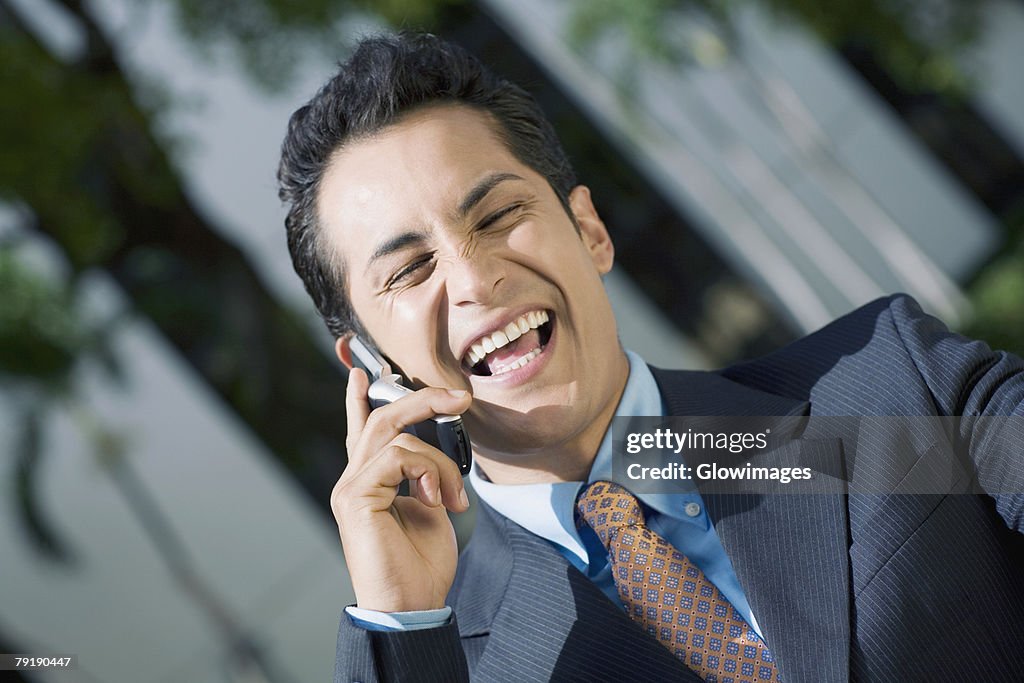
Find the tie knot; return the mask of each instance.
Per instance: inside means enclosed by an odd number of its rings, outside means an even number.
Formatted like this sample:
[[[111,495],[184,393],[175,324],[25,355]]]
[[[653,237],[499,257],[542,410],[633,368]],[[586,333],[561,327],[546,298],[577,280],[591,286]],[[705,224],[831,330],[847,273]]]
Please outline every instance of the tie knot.
[[[645,521],[639,502],[635,496],[619,485],[608,481],[596,481],[584,487],[578,496],[576,506],[579,518],[592,528],[603,542],[607,543],[614,534],[610,532],[621,527],[643,525]]]

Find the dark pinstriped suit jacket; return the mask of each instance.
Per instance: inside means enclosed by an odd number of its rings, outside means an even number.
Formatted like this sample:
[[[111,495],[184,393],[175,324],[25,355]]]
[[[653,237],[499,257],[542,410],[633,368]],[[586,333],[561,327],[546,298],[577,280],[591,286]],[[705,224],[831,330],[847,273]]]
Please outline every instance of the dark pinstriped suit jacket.
[[[849,491],[834,495],[704,495],[709,512],[785,681],[1024,681],[1024,494],[1024,437],[1006,452],[984,455],[970,437],[971,419],[963,419],[940,446],[962,452],[981,486],[1008,493],[990,496],[961,494],[959,488],[930,495],[877,495],[879,482],[896,485],[924,466],[936,445],[926,433],[892,434],[890,439],[922,456],[896,472],[884,449],[855,449],[841,437],[814,441],[814,452],[843,468]],[[351,625],[342,615],[335,681],[699,681],[695,674],[635,625],[550,545],[483,505],[473,539],[464,552],[450,599],[456,617],[448,627],[401,633],[371,633]],[[1024,415],[1024,362],[953,335],[905,296],[874,302],[770,356],[714,373],[654,371],[670,415]]]

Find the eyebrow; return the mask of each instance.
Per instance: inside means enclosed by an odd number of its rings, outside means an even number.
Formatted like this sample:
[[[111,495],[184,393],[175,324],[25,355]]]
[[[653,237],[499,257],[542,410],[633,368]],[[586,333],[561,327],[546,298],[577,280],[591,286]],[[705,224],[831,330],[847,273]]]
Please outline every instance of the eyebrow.
[[[488,176],[482,180],[468,192],[458,207],[458,214],[460,218],[464,218],[473,207],[480,203],[489,192],[502,182],[509,180],[524,180],[519,176],[513,173],[499,172]]]
[[[421,243],[427,238],[422,232],[407,231],[388,239],[380,244],[371,256],[369,260],[371,264],[375,261],[407,247]]]
[[[499,172],[487,176],[475,185],[465,196],[457,207],[458,217],[463,218],[478,204],[498,185],[502,182],[510,180],[524,180],[519,176],[513,173]],[[379,244],[370,257],[368,264],[369,265],[382,258],[401,250],[421,243],[426,240],[426,236],[423,232],[407,231],[390,238]]]

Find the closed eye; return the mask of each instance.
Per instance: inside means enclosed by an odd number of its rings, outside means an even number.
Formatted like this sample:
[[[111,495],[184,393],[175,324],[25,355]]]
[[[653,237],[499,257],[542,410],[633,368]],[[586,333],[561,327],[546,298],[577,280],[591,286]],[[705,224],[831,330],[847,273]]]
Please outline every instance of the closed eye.
[[[409,283],[419,271],[423,271],[424,267],[430,264],[433,259],[433,253],[425,254],[404,267],[392,276],[388,281],[386,286],[390,289],[396,286]]]
[[[503,218],[516,211],[525,207],[524,203],[518,202],[507,206],[490,214],[478,223],[477,230],[483,230],[488,228],[499,222]]]

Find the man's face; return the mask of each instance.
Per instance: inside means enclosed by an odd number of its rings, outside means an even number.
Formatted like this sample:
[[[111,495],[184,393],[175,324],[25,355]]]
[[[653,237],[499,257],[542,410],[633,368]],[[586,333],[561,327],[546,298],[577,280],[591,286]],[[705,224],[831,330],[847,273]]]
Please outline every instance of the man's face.
[[[467,419],[474,444],[496,454],[527,453],[569,442],[612,410],[624,383],[626,362],[619,345],[613,315],[600,278],[613,264],[613,247],[584,187],[575,188],[569,200],[580,234],[544,178],[517,160],[496,135],[487,115],[462,106],[434,106],[413,114],[370,138],[350,143],[334,155],[321,184],[318,208],[328,254],[342,263],[352,307],[382,352],[415,384],[470,390],[474,397]]]

